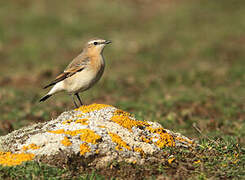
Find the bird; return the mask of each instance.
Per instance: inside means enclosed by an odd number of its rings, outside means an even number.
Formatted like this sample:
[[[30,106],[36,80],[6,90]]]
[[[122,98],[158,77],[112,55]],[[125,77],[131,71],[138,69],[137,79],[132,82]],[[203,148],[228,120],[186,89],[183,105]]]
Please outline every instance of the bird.
[[[50,83],[44,87],[44,89],[53,86],[49,92],[38,101],[43,102],[55,94],[64,91],[68,92],[68,94],[72,96],[72,99],[76,108],[79,108],[74,98],[76,96],[81,106],[83,105],[82,101],[79,95],[79,93],[87,90],[93,86],[101,77],[103,74],[105,66],[105,61],[103,55],[103,51],[105,46],[111,43],[111,41],[98,38],[97,39],[93,39],[88,41],[85,45],[81,53],[71,61],[71,62],[60,75],[59,75]]]

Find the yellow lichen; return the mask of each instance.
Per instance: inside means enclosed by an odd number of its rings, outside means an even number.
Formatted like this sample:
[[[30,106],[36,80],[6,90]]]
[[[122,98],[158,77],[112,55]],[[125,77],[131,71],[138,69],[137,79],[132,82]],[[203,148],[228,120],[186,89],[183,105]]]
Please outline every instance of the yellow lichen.
[[[131,162],[133,163],[131,164],[136,164],[137,162],[137,160],[135,160]]]
[[[61,142],[64,146],[68,146],[72,145],[72,142],[67,138],[69,137],[64,137],[64,138]]]
[[[144,126],[148,126],[150,125],[146,122],[142,121],[137,121],[130,118],[130,114],[124,111],[120,110],[116,110],[114,113],[114,116],[110,119],[114,122],[125,128],[126,128],[131,131],[132,131],[132,127],[139,126],[143,127]]]
[[[10,152],[0,152],[0,165],[7,166],[14,166],[19,165],[23,162],[32,160],[35,156],[34,154],[25,154],[27,153],[14,154]]]
[[[89,105],[84,105],[74,110],[79,111],[80,111],[84,113],[90,112],[93,111],[98,110],[109,107],[113,107],[114,106],[103,104],[93,104]]]
[[[118,151],[123,151],[122,147],[118,145],[114,148]]]
[[[201,163],[201,161],[199,160],[197,160],[192,163],[197,164]]]
[[[101,136],[98,135],[93,131],[89,129],[83,129],[82,132],[81,136],[80,134],[80,138],[83,142],[84,141],[88,143],[96,144],[98,141],[99,140],[101,139]]]
[[[239,162],[238,158],[237,160],[235,160],[231,163],[236,164]]]
[[[78,123],[82,125],[88,125],[88,122],[87,124],[88,119],[79,119],[74,122],[77,123]]]
[[[158,141],[154,143],[160,148],[162,148],[166,146],[168,147],[173,146],[175,146],[175,142],[173,136],[169,134],[162,128],[155,128],[147,127],[147,131],[148,130],[152,133],[158,134],[160,136],[159,140],[156,140]]]
[[[33,143],[27,146],[23,146],[22,149],[22,150],[26,151],[31,149],[34,150],[38,149],[41,147],[36,145],[36,144]]]
[[[131,150],[131,147],[127,145],[127,143],[122,140],[121,137],[116,134],[109,132],[107,133],[110,135],[113,142],[117,143],[116,150],[120,150],[120,152],[122,147],[123,147],[129,150]]]
[[[90,148],[87,143],[84,143],[80,145],[80,155],[84,155],[86,152],[90,152]]]

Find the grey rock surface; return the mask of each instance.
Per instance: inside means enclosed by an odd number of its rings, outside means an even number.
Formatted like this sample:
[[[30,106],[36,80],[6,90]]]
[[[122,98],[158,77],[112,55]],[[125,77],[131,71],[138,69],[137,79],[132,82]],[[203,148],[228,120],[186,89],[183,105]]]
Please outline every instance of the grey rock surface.
[[[59,165],[59,163],[65,163],[72,158],[84,163],[89,163],[99,167],[104,165],[114,160],[138,163],[142,164],[146,159],[151,157],[155,154],[164,150],[164,147],[186,148],[196,146],[194,141],[182,135],[163,128],[158,122],[142,121],[137,120],[128,113],[109,105],[99,104],[91,104],[93,105],[83,106],[77,109],[67,112],[62,113],[58,118],[44,123],[37,124],[17,130],[5,136],[0,137],[0,151],[15,153],[19,153],[34,154],[34,160],[42,161],[51,164]]]

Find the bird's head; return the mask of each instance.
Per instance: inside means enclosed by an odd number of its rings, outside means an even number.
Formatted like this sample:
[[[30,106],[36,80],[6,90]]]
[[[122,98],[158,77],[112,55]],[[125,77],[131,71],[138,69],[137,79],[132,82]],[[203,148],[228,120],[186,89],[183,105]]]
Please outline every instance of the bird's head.
[[[93,54],[99,54],[97,53],[101,54],[102,53],[104,48],[106,45],[111,43],[111,41],[102,39],[94,39],[89,41],[88,41],[86,45],[86,49],[88,53]]]

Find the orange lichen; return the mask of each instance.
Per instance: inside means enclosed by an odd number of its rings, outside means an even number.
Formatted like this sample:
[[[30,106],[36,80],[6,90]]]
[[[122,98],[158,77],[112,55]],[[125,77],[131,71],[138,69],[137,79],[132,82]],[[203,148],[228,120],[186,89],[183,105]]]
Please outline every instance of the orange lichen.
[[[56,134],[64,134],[65,130],[64,132],[64,129],[58,129],[60,130],[48,131],[48,132]]]
[[[61,142],[64,146],[68,146],[72,145],[72,142],[67,138],[69,137],[64,137],[64,138]]]
[[[61,123],[64,124],[68,124],[68,125],[72,122],[74,122],[70,119],[67,120]]]
[[[131,116],[131,114],[127,112],[120,109],[117,109],[114,113],[114,115],[118,115]]]
[[[88,125],[88,122],[87,124],[88,119],[79,119],[74,122],[77,123],[78,123],[82,125]]]
[[[101,140],[101,137],[95,133],[94,132],[94,131],[87,129],[82,129],[71,131],[67,130],[69,131],[64,131],[64,129],[59,129],[61,130],[49,131],[50,133],[63,134],[73,136],[75,136],[79,134],[83,134],[80,137],[80,138],[82,141],[86,141],[86,142],[95,144],[100,138]]]
[[[89,120],[87,119],[79,119],[75,121],[75,123],[79,123],[83,125],[88,125],[88,123],[85,123]],[[64,124],[68,124],[68,125],[73,122],[73,120],[69,119],[61,123]]]
[[[29,154],[23,153],[17,154],[13,154],[10,152],[0,152],[0,165],[7,166],[14,166],[19,165],[23,162],[32,160],[35,156],[34,154]]]
[[[82,129],[78,129],[80,130],[69,131],[65,131],[64,134],[72,136],[75,136],[79,134],[83,133],[84,130]]]
[[[97,127],[102,128],[106,128],[106,126],[102,126],[100,125]]]
[[[80,111],[84,113],[90,112],[93,111],[98,110],[109,107],[113,107],[114,106],[103,104],[93,104],[89,105],[84,105],[74,110],[79,111]]]
[[[175,142],[173,136],[169,134],[162,128],[157,128],[147,127],[146,129],[150,131],[152,133],[158,134],[159,135],[159,139],[155,142],[153,143],[155,144],[160,148],[162,148],[166,146],[168,147],[173,146],[175,146]]]
[[[34,150],[38,149],[41,147],[36,145],[36,144],[33,143],[27,146],[23,146],[22,149],[22,150],[26,151],[31,149]]]
[[[142,148],[135,147],[134,150],[135,152],[139,152],[143,157],[145,154]]]
[[[63,129],[58,129],[60,130],[48,131],[48,132],[56,134],[64,134],[74,136],[82,133],[82,130],[67,131],[66,131]]]
[[[137,121],[130,118],[130,114],[124,111],[120,110],[116,110],[114,113],[114,116],[110,119],[114,122],[125,128],[126,128],[131,131],[132,131],[132,127],[139,126],[143,127],[144,126],[148,126],[150,125],[146,122],[142,121]]]
[[[96,144],[101,138],[102,137],[98,135],[93,131],[89,129],[83,129],[81,136],[80,134],[80,138],[83,142],[84,141],[88,143]]]
[[[116,134],[109,132],[108,133],[111,137],[112,141],[116,143],[117,144],[116,149],[116,150],[120,150],[120,152],[122,147],[123,147],[129,150],[131,150],[131,147],[127,145],[127,143],[122,140],[121,137]]]
[[[168,163],[170,164],[175,160],[174,156],[173,158],[168,159]]]
[[[146,138],[145,136],[141,136],[141,140],[144,142],[149,143],[151,142],[151,139]]]
[[[152,133],[158,133],[156,134],[166,133],[166,131],[162,128],[157,128],[147,127],[146,129]]]
[[[90,152],[90,147],[86,144],[88,143],[84,143],[80,145],[80,155],[84,155],[86,152]]]

